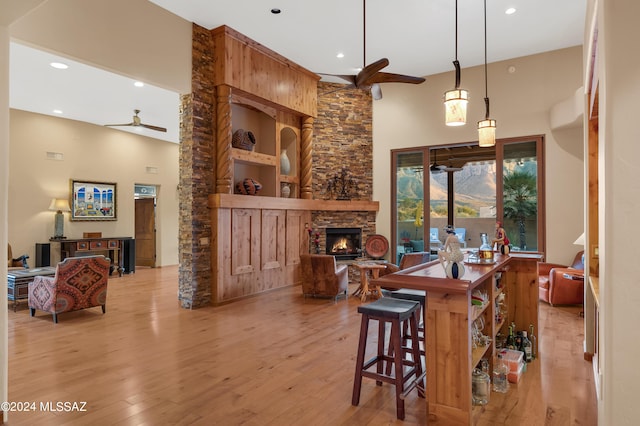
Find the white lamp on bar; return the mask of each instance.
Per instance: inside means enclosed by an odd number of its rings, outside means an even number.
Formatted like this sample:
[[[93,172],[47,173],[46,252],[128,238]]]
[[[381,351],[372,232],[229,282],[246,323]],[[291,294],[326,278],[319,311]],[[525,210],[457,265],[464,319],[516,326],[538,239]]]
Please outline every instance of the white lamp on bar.
[[[53,198],[49,207],[49,210],[56,211],[55,217],[54,228],[54,239],[61,239],[65,238],[63,230],[64,217],[63,212],[69,212],[71,211],[68,200],[64,199],[57,199]]]

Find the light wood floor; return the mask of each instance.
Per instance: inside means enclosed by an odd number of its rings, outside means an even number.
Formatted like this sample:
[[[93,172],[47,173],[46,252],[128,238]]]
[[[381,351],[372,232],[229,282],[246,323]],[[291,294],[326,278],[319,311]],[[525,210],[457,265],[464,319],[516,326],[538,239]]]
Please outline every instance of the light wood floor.
[[[166,425],[183,424],[214,425],[359,425],[426,424],[425,402],[412,393],[406,402],[406,421],[396,421],[392,385],[375,386],[374,382],[364,379],[360,407],[350,406],[359,324],[358,299],[350,296],[348,300],[303,299],[300,287],[287,288],[220,307],[210,307],[189,311],[177,306],[177,266],[152,269],[138,269],[135,274],[110,280],[106,315],[97,308],[59,315],[59,324],[53,325],[50,315],[39,312],[32,319],[24,302],[15,313],[9,309],[9,400],[37,403],[37,412],[9,412],[9,425]],[[512,385],[507,398],[493,392],[482,425],[595,425],[597,416],[591,364],[582,359],[582,320],[578,315],[580,308],[551,307],[541,303],[541,359],[531,363],[518,386]],[[86,402],[86,412],[40,412],[39,403],[49,401]]]

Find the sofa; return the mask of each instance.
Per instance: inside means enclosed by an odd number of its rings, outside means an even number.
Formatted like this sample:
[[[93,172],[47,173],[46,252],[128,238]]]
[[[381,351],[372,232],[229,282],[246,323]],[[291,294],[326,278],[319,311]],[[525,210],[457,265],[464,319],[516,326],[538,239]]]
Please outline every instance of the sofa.
[[[69,257],[57,264],[55,276],[36,276],[28,288],[28,301],[31,317],[35,316],[36,309],[53,314],[53,323],[58,323],[58,314],[93,307],[102,306],[102,313],[106,313],[107,284],[110,270],[110,259],[101,255],[96,256],[76,257]]]
[[[537,267],[539,291],[539,299],[553,305],[575,305],[584,303],[584,270],[583,257],[584,251],[580,251],[576,255],[571,265],[567,266],[553,263],[539,262]]]
[[[344,264],[338,265],[334,256],[330,255],[312,254],[301,254],[302,280],[302,288],[304,296],[313,296],[330,297],[336,299],[340,295],[347,295],[348,287],[348,265]]]

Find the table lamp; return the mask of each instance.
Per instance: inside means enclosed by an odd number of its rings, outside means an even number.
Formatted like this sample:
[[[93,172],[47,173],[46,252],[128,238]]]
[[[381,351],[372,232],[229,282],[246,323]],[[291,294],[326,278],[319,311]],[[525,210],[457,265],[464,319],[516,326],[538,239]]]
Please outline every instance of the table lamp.
[[[64,199],[52,199],[49,210],[56,211],[55,217],[54,228],[54,234],[53,239],[64,239],[63,224],[64,220],[63,211],[66,212],[72,211],[70,209],[68,200]]]

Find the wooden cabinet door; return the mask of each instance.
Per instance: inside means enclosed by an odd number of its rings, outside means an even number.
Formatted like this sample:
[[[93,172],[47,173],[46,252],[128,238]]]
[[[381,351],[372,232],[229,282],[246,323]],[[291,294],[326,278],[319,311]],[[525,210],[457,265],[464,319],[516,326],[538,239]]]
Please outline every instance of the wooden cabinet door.
[[[231,209],[231,274],[236,275],[250,273],[260,270],[260,265],[261,213],[259,209],[236,209]]]
[[[261,249],[262,270],[280,268],[284,268],[285,254],[285,210],[262,210],[262,220],[261,224],[262,228]]]

